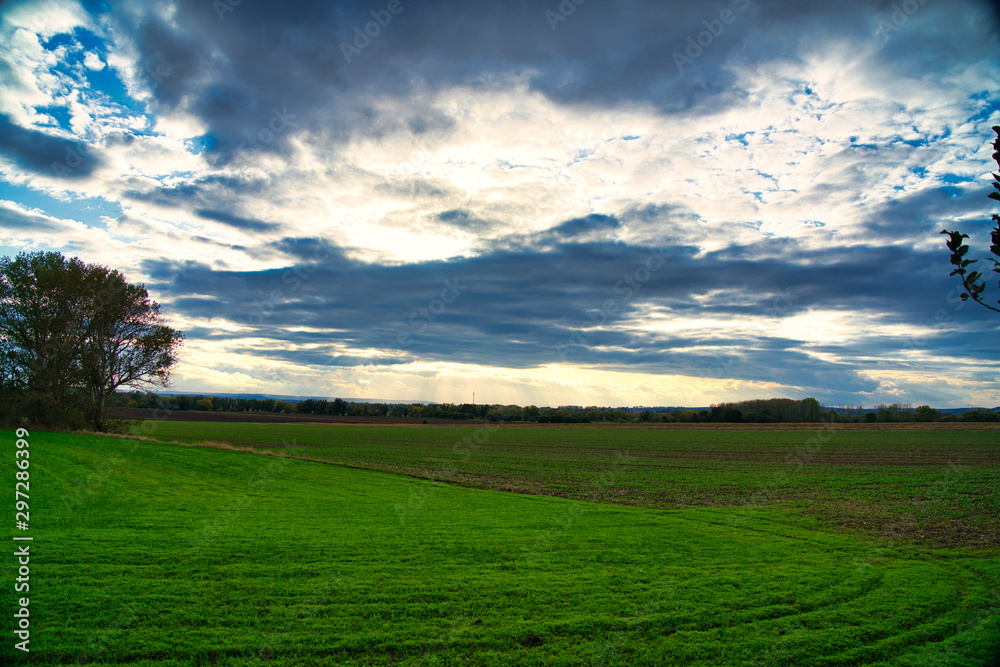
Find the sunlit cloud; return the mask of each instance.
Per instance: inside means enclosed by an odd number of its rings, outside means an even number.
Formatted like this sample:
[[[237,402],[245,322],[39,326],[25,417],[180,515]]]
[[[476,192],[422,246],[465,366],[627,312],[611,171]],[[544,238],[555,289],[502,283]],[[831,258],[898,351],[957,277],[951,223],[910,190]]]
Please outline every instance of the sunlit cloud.
[[[959,225],[983,246],[989,221],[990,125],[1000,123],[1000,49],[990,6],[973,0],[941,7],[928,3],[896,26],[891,13],[860,3],[818,7],[747,5],[711,44],[679,67],[673,56],[714,12],[694,5],[629,2],[579,11],[553,32],[543,12],[435,3],[413,9],[348,62],[338,44],[371,9],[361,3],[297,3],[277,9],[241,3],[221,21],[209,4],[183,0],[151,7],[134,1],[95,11],[73,2],[20,2],[0,10],[0,124],[0,252],[55,249],[118,268],[148,286],[178,327],[190,332],[176,375],[176,389],[420,400],[483,400],[524,404],[694,404],[765,395],[816,396],[826,402],[852,404],[909,398],[942,406],[998,403],[996,321],[959,304],[938,233],[942,226]],[[464,286],[442,301],[446,280]]]

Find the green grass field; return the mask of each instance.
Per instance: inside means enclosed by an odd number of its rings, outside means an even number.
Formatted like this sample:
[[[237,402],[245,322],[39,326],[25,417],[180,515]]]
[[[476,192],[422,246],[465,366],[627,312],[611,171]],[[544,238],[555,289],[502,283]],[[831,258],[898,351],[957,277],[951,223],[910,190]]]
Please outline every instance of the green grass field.
[[[907,539],[916,543],[946,546],[1000,546],[1000,429],[937,428],[890,430],[814,425],[798,429],[702,429],[518,426],[491,427],[380,426],[156,422],[152,436],[165,441],[223,443],[309,459],[449,481],[471,487],[671,509],[771,505],[800,510],[833,526],[873,538]]]
[[[828,520],[794,505],[707,507],[668,510],[463,487],[395,474],[251,453],[38,431],[31,436],[31,665],[643,665],[991,665],[1000,654],[1000,560],[994,547],[942,548],[908,539],[874,539],[831,528]],[[633,453],[654,448],[650,434],[626,430],[553,429],[541,435],[526,428],[479,432],[479,450],[462,450],[462,429],[373,428],[367,436],[339,427],[312,427],[316,458],[338,451],[356,465],[409,466],[416,459],[427,469],[459,477],[481,471],[492,481],[507,476],[513,485],[567,479],[565,493],[591,496],[621,488],[651,488],[664,478],[615,456],[611,442],[626,437]],[[718,460],[707,468],[752,489],[751,463]],[[16,566],[8,555],[3,567],[2,609],[14,609]],[[711,485],[699,466],[678,464],[670,474],[698,489]],[[576,437],[566,456],[531,454],[539,437],[547,450]],[[295,427],[278,427],[270,436],[306,448]],[[226,433],[198,424],[185,437],[219,439]],[[688,459],[709,446],[688,434],[671,443],[689,442]],[[163,424],[156,437],[178,437],[186,426]],[[992,451],[972,436],[962,452]],[[813,477],[829,490],[840,473]],[[970,463],[961,480],[991,466]],[[796,467],[782,459],[759,469],[762,477],[775,466]],[[533,461],[547,458],[549,472],[532,471]],[[964,481],[938,487],[942,494],[954,493]],[[721,451],[732,452],[732,441],[712,440]],[[907,484],[896,470],[883,483]],[[14,656],[10,631],[1,655]],[[524,449],[498,453],[516,440]],[[234,440],[247,437],[231,424]],[[820,449],[833,456],[833,440]],[[348,457],[346,439],[358,446]]]

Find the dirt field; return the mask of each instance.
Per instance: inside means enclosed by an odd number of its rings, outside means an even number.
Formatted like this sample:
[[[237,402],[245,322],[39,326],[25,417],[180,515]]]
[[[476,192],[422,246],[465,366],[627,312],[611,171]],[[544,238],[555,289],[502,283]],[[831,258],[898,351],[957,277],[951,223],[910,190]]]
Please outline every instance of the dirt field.
[[[1000,423],[932,422],[908,422],[863,424],[785,423],[766,424],[744,423],[636,423],[628,424],[582,423],[577,424],[518,422],[504,424],[505,428],[515,427],[558,429],[621,429],[714,430],[816,431],[822,429],[832,429],[848,431],[971,431],[991,430],[1000,432]],[[479,420],[452,420],[432,418],[386,417],[363,417],[301,414],[291,413],[216,412],[212,411],[118,408],[113,411],[113,417],[123,419],[187,422],[256,423],[292,423],[406,425],[427,423],[442,426],[452,425],[467,427],[480,425]]]
[[[382,425],[405,424],[419,424],[423,423],[467,425],[473,422],[436,419],[388,417],[363,417],[320,415],[309,415],[289,413],[215,412],[210,411],[119,408],[114,410],[113,417],[121,419],[168,421],[181,422],[269,423],[376,424]]]

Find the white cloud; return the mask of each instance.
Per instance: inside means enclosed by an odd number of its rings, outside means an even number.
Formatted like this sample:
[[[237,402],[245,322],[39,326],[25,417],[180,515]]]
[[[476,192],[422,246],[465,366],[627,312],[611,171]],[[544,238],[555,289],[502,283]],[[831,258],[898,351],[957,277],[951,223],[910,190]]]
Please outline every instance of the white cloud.
[[[84,59],[84,66],[91,70],[96,71],[104,70],[105,64],[98,55],[92,52],[87,52]]]
[[[70,179],[27,171],[5,160],[2,178],[66,201],[93,196],[120,204],[124,215],[102,227],[60,219],[13,202],[0,202],[11,215],[39,222],[36,232],[0,233],[9,248],[72,248],[88,260],[128,269],[140,279],[144,259],[195,260],[244,271],[278,268],[288,261],[265,247],[287,237],[317,237],[337,243],[354,259],[386,263],[420,262],[489,252],[492,243],[542,230],[594,213],[625,217],[628,226],[601,231],[595,238],[658,246],[667,241],[716,250],[773,236],[796,238],[803,250],[871,244],[873,217],[891,202],[940,187],[948,174],[984,178],[990,159],[983,127],[1000,121],[992,99],[979,94],[1000,84],[1000,69],[985,61],[970,67],[947,66],[920,76],[904,76],[891,59],[899,33],[868,40],[800,40],[792,55],[763,62],[728,61],[728,70],[745,96],[738,105],[709,114],[664,114],[651,104],[624,101],[615,106],[561,104],[539,92],[537,71],[527,68],[475,85],[432,88],[412,82],[397,94],[353,101],[383,125],[344,137],[304,120],[282,130],[271,151],[243,150],[226,163],[212,164],[194,141],[212,128],[185,99],[168,111],[152,93],[172,72],[166,63],[144,63],[130,35],[106,16],[95,23],[76,2],[36,2],[16,6],[2,15],[0,42],[9,73],[0,84],[0,112],[22,127],[84,142],[103,162],[88,178]],[[388,367],[317,369],[265,358],[274,342],[230,339],[226,342],[190,341],[177,376],[186,389],[321,393],[462,401],[487,384],[499,403],[697,404],[797,390],[772,384],[611,371],[564,365],[525,371],[456,364],[415,363]],[[744,336],[801,341],[793,350],[846,366],[848,358],[823,349],[880,339],[907,341],[942,331],[923,324],[901,324],[879,313],[818,308],[775,319],[711,315],[684,317],[652,306],[609,327],[654,335],[683,335],[729,347],[726,340]],[[932,392],[935,378],[906,371],[902,352],[884,372],[864,371],[883,385],[870,398],[895,396],[904,386]],[[82,25],[107,40],[106,59],[88,52],[69,73],[56,71],[57,63],[80,60],[79,46],[42,47],[44,37],[70,32]],[[139,112],[88,87],[86,72],[106,69],[120,77]],[[265,223],[250,231],[198,216],[202,208]],[[949,390],[976,375],[964,365],[956,374],[939,376]],[[176,29],[176,7],[163,2],[153,11]],[[993,380],[980,380],[973,392],[984,400],[995,395]],[[922,350],[911,362],[942,364],[944,360]],[[362,357],[374,351],[333,345],[341,354]],[[51,107],[66,109],[70,127],[59,127]],[[932,20],[928,12],[915,18],[908,31]],[[666,214],[642,217],[635,211],[657,207]],[[704,303],[718,306],[726,295],[707,294]],[[169,200],[157,196],[175,189],[186,194]],[[239,344],[259,353],[230,353]],[[232,336],[247,333],[229,322]],[[966,120],[986,114],[984,123]]]
[[[410,98],[374,101],[382,113],[399,120],[399,130],[374,138],[359,136],[342,147],[321,135],[293,128],[285,155],[247,151],[231,165],[212,170],[193,150],[188,139],[205,131],[204,123],[182,113],[155,118],[156,134],[103,146],[108,161],[94,182],[73,185],[82,194],[117,200],[144,180],[150,190],[214,174],[262,180],[263,189],[249,207],[243,194],[218,190],[219,205],[238,215],[283,224],[270,238],[296,234],[324,236],[352,249],[353,256],[370,260],[410,262],[476,253],[486,239],[542,229],[591,213],[619,215],[639,202],[690,211],[690,218],[671,218],[671,229],[679,223],[708,250],[759,239],[761,234],[795,237],[817,246],[863,240],[870,212],[898,195],[898,183],[910,192],[936,184],[909,172],[933,155],[952,155],[971,138],[955,133],[920,151],[885,143],[898,136],[901,119],[917,128],[913,136],[937,136],[965,103],[939,104],[932,114],[921,105],[932,98],[967,99],[966,80],[951,81],[946,95],[930,84],[892,88],[899,98],[891,98],[865,70],[870,54],[837,49],[806,61],[736,72],[750,93],[745,105],[712,117],[661,116],[649,107],[602,109],[560,106],[528,88],[523,74],[487,90],[456,88]],[[144,117],[123,115],[79,94],[69,101],[75,133],[96,138],[134,130],[146,123]],[[378,191],[385,184],[405,187],[415,179],[448,184],[444,196],[403,199]],[[451,127],[417,136],[404,129],[411,108],[453,119]],[[193,219],[183,211],[129,201],[122,206],[136,217],[154,215],[183,227]],[[457,208],[492,224],[486,229],[465,229],[438,220],[437,215]],[[199,232],[223,243],[246,242],[232,229],[198,220]],[[654,224],[619,231],[623,240],[652,242],[666,230]],[[850,150],[851,140],[883,146],[878,153]],[[68,185],[39,176],[31,182],[50,191]]]
[[[37,0],[39,1],[17,4],[6,10],[2,16],[3,26],[20,27],[42,36],[49,37],[59,34],[71,32],[75,28],[79,26],[87,27],[91,25],[90,17],[80,4],[74,0]]]

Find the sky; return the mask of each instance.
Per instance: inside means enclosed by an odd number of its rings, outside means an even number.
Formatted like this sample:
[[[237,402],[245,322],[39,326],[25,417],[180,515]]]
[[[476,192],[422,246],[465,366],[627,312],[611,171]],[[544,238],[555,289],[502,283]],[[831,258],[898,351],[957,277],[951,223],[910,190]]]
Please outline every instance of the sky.
[[[937,407],[1000,406],[1000,316],[960,299],[941,228],[968,232],[975,257],[986,257],[991,221],[992,125],[1000,124],[1000,17],[992,3],[967,0],[902,0],[897,2],[561,0],[481,3],[415,0],[245,2],[241,0],[74,2],[44,0],[0,3],[0,254],[54,250],[114,268],[147,287],[170,323],[187,336],[172,378],[174,391],[459,402],[532,405],[693,406],[755,398],[813,396],[828,405],[929,404]]]

